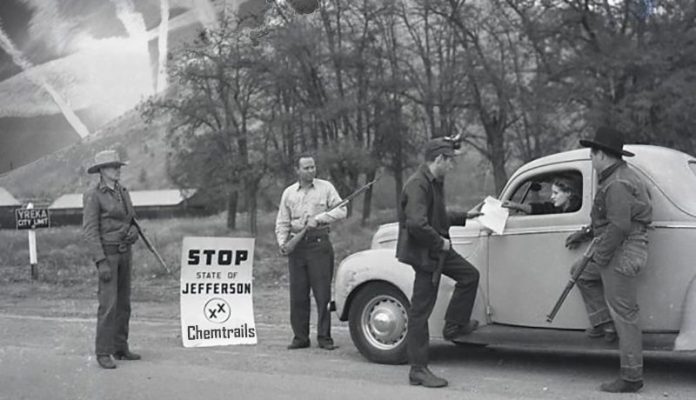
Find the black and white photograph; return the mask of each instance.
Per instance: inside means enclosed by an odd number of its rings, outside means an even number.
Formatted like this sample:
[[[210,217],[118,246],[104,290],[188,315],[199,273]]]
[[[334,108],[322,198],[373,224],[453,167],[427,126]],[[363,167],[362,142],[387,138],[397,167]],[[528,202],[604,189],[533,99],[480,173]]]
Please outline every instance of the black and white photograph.
[[[0,0],[0,400],[249,399],[480,399],[485,400],[696,399],[696,122],[696,3],[692,0]]]

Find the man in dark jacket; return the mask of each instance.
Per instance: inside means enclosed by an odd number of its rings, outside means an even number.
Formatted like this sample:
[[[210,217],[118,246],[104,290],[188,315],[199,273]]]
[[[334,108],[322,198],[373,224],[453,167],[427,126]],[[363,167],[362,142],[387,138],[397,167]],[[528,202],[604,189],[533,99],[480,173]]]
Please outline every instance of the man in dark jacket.
[[[594,329],[615,325],[619,340],[621,375],[617,380],[601,385],[600,390],[608,392],[637,392],[643,385],[642,332],[639,323],[640,318],[637,300],[637,277],[646,264],[648,253],[648,226],[652,220],[652,209],[650,193],[646,184],[636,171],[623,161],[622,156],[634,156],[630,152],[623,150],[624,140],[621,132],[609,127],[602,127],[597,130],[594,140],[581,140],[580,145],[591,148],[591,162],[598,175],[598,185],[591,213],[591,228],[571,235],[566,242],[568,247],[574,247],[578,242],[593,236],[598,239],[591,261],[578,279],[577,284],[585,302],[589,317]],[[579,264],[579,260],[573,267],[573,273]]]
[[[131,310],[130,296],[131,288],[131,246],[138,238],[137,228],[132,223],[135,213],[128,191],[120,183],[120,167],[127,164],[121,161],[117,152],[112,150],[99,152],[95,157],[95,163],[88,169],[88,173],[100,173],[100,179],[98,183],[87,190],[83,197],[83,233],[88,249],[97,268],[99,278],[97,328],[95,344],[97,361],[102,368],[110,369],[117,368],[111,356],[121,360],[137,360],[142,358],[129,350],[128,342],[129,322]]]
[[[434,375],[427,367],[428,361],[429,334],[428,321],[437,298],[440,273],[447,275],[457,282],[445,316],[446,323],[443,332],[444,339],[453,340],[460,336],[468,334],[477,327],[478,322],[470,318],[476,295],[480,272],[453,250],[449,235],[449,225],[465,225],[467,218],[472,218],[482,214],[468,215],[464,213],[448,213],[445,206],[444,193],[444,177],[455,165],[453,143],[440,137],[428,142],[425,148],[425,162],[407,181],[402,192],[398,211],[399,217],[399,231],[396,256],[399,260],[412,266],[415,271],[415,277],[408,322],[407,352],[411,368],[408,379],[412,385],[422,385],[426,387],[442,387],[447,385],[447,381]]]

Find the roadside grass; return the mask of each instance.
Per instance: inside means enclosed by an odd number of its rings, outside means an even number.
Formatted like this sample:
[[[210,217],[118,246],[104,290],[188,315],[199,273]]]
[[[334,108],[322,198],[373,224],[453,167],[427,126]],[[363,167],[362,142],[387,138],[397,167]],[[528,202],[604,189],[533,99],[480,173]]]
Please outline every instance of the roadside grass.
[[[0,285],[4,294],[21,297],[31,295],[61,298],[80,298],[93,297],[96,292],[96,270],[83,243],[79,225],[36,230],[39,281],[32,281],[30,275],[27,231],[0,230]],[[145,233],[173,273],[168,275],[140,239],[134,247],[133,264],[133,299],[143,301],[172,301],[177,300],[179,280],[182,241],[185,236],[215,236],[252,237],[245,229],[230,231],[225,227],[226,213],[212,216],[193,218],[181,218],[162,220],[142,220],[141,224]],[[268,289],[287,287],[287,258],[279,255],[274,233],[275,213],[259,214],[255,247],[254,272],[254,286]],[[373,234],[380,222],[389,222],[394,211],[383,211],[367,226],[361,226],[358,213],[332,226],[332,241],[334,245],[336,265],[349,254],[368,248]],[[238,219],[238,227],[246,224],[246,218],[242,213]]]

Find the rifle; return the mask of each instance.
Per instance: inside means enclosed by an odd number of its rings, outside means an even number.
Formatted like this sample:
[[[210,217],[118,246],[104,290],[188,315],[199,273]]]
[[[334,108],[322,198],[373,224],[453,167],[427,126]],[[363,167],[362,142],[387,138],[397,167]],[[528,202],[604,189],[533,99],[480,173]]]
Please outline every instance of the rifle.
[[[170,269],[169,269],[161,256],[154,247],[149,240],[145,235],[140,225],[137,220],[133,217],[132,223],[137,229],[139,235],[142,239],[147,248],[151,251],[160,264],[165,270],[168,274],[172,274],[171,273]]]
[[[592,257],[598,238],[594,238],[589,245],[585,251],[582,257],[582,262],[580,266],[571,277],[563,291],[561,295],[554,306],[551,312],[548,314],[546,319],[548,323],[552,322],[564,301],[575,284],[577,280],[583,272],[589,263]]]
[[[373,185],[379,179],[379,175],[375,179],[369,182],[361,187],[337,204],[329,208],[326,212],[330,212],[349,203],[352,199],[356,197],[365,191]],[[285,250],[285,255],[290,254],[295,248],[306,233],[308,228],[306,225],[304,228],[288,240],[286,242],[284,246]]]
[[[440,280],[443,267],[447,252],[443,251],[440,251],[438,255],[438,260],[436,268],[432,276],[432,283],[436,288],[439,286],[439,282]]]

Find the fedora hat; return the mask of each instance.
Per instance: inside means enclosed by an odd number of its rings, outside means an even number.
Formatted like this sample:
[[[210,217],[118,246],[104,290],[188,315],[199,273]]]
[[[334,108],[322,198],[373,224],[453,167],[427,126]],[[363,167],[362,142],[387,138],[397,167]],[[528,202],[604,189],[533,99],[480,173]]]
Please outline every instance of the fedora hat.
[[[114,150],[106,150],[100,152],[96,154],[94,160],[94,164],[88,168],[87,172],[91,174],[99,171],[103,167],[120,167],[128,164],[125,162],[121,161],[118,152]]]
[[[596,129],[594,140],[582,139],[579,141],[581,146],[598,149],[617,155],[631,157],[635,155],[633,153],[623,150],[624,142],[624,137],[622,132],[610,127],[603,126]]]

